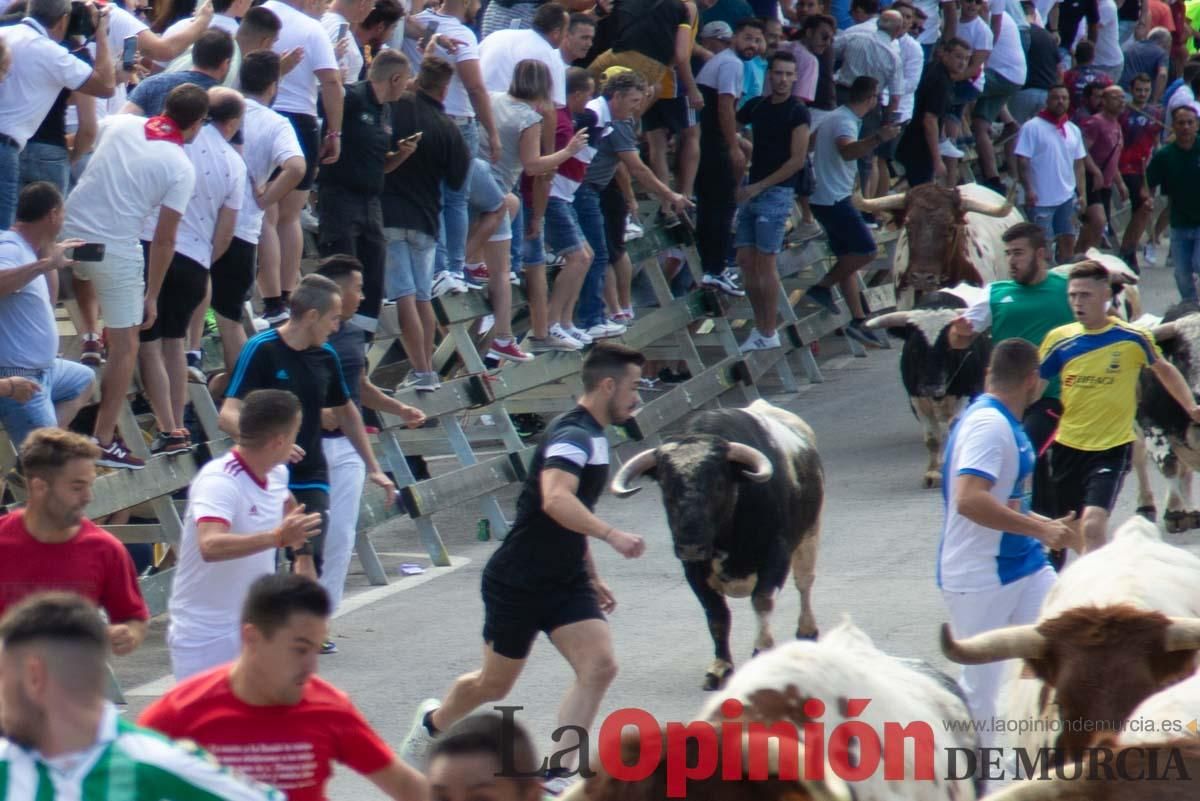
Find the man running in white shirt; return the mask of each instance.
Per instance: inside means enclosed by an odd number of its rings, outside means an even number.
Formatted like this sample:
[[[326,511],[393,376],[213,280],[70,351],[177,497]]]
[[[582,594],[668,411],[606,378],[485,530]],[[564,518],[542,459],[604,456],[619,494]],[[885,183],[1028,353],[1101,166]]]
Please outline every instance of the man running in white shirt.
[[[265,389],[248,394],[239,417],[238,444],[225,455],[207,463],[191,484],[177,570],[169,606],[171,620],[167,638],[173,671],[177,681],[237,658],[241,645],[239,614],[252,582],[276,571],[277,548],[299,546],[321,530],[321,514],[306,514],[303,507],[295,507],[289,490],[286,464],[292,454],[301,420],[300,402],[293,394],[281,390]],[[285,507],[294,506],[285,518]]]

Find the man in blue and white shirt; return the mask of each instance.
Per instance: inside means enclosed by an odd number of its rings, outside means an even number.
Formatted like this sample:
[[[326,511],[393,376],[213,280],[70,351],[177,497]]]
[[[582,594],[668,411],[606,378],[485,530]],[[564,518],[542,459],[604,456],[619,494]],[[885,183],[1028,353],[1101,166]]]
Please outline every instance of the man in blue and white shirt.
[[[1030,512],[1031,478],[1037,455],[1019,422],[1027,406],[1039,397],[1038,350],[1025,340],[1011,338],[996,344],[990,361],[986,392],[968,407],[949,436],[944,460],[942,488],[947,511],[939,549],[937,580],[948,608],[954,636],[961,639],[1000,627],[1033,623],[1056,577],[1043,547],[1081,549],[1077,531],[1070,525],[1073,514],[1055,521]],[[959,680],[974,719],[980,723],[981,746],[992,746],[995,734],[985,726],[993,717],[1006,662],[964,667]]]

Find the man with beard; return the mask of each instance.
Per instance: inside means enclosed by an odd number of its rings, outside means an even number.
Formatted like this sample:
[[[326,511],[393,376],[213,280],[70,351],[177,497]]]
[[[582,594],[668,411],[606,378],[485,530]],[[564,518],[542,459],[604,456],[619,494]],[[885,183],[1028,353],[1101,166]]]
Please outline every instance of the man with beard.
[[[191,746],[173,742],[123,719],[115,706],[105,699],[108,636],[97,608],[76,594],[55,592],[33,595],[11,609],[0,624],[0,671],[0,722],[6,739],[0,739],[0,791],[5,798],[44,799],[86,798],[90,801],[127,801],[168,797],[177,801],[286,801],[282,793],[270,787],[255,784],[220,767],[212,757]]]
[[[85,437],[62,429],[42,428],[31,432],[20,449],[20,465],[27,484],[28,496],[25,508],[0,518],[0,615],[15,603],[36,592],[58,590],[74,592],[98,604],[109,616],[108,637],[114,654],[126,655],[134,651],[145,637],[149,613],[139,589],[133,562],[121,541],[82,516],[86,507],[92,502],[99,448]]]
[[[1036,454],[1019,421],[1039,389],[1038,350],[1026,340],[1014,338],[998,342],[990,359],[986,391],[965,410],[947,442],[943,473],[945,521],[938,553],[937,580],[947,606],[955,637],[968,637],[995,628],[1032,623],[1056,578],[1042,546],[1080,548],[1071,521],[1073,514],[1055,521],[1031,512],[1027,489]],[[959,681],[974,719],[981,722],[982,747],[992,746],[995,735],[985,723],[993,718],[999,689],[1006,667],[1002,662],[964,667]]]
[[[951,347],[966,349],[977,333],[990,329],[993,341],[1015,338],[1023,339],[1035,347],[1040,346],[1048,331],[1075,320],[1067,297],[1067,278],[1059,273],[1051,272],[1045,233],[1036,223],[1023,222],[1010,227],[1003,236],[1011,280],[993,282],[979,299],[952,323],[949,336]],[[1060,381],[1055,379],[1048,383],[1043,396],[1027,406],[1022,419],[1022,425],[1038,458],[1032,481],[1032,510],[1046,516],[1054,512],[1045,455],[1062,413]]]
[[[646,545],[641,537],[619,530],[592,512],[608,481],[609,455],[604,427],[628,420],[639,403],[637,385],[644,359],[643,354],[620,345],[601,343],[585,359],[581,374],[584,392],[576,407],[551,423],[532,461],[528,477],[517,502],[517,516],[512,529],[483,571],[482,588],[485,610],[483,664],[481,670],[458,677],[444,701],[429,698],[419,706],[400,753],[411,764],[424,769],[436,736],[478,707],[502,700],[516,683],[539,631],[544,631],[574,669],[576,677],[559,710],[558,724],[586,733],[617,670],[609,628],[604,616],[617,606],[612,592],[597,574],[589,549],[589,537],[602,541],[627,558],[640,557]],[[551,765],[545,788],[555,795],[565,787],[573,765]]]
[[[396,801],[423,801],[429,797],[425,777],[397,759],[344,692],[315,675],[322,642],[327,639],[330,602],[326,590],[309,578],[295,574],[268,574],[252,583],[240,613],[242,649],[237,659],[184,680],[148,707],[139,717],[139,724],[180,740],[186,738],[214,754],[225,767],[285,791],[288,801],[324,801],[334,762],[350,767]],[[202,801],[191,796],[171,794],[176,801]]]

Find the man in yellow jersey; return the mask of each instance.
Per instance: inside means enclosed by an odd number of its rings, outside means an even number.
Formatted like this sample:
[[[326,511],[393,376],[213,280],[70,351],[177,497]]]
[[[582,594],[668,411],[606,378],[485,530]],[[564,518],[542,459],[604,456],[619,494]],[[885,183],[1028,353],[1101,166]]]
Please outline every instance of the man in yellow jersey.
[[[1163,355],[1149,333],[1110,316],[1111,276],[1097,261],[1082,261],[1069,272],[1068,299],[1077,321],[1051,330],[1042,342],[1040,375],[1044,384],[1060,376],[1063,412],[1056,439],[1049,452],[1049,468],[1060,516],[1074,510],[1082,521],[1085,553],[1106,544],[1108,519],[1129,468],[1136,403],[1136,388],[1141,368],[1148,367],[1194,421],[1200,422],[1200,411],[1183,376]]]

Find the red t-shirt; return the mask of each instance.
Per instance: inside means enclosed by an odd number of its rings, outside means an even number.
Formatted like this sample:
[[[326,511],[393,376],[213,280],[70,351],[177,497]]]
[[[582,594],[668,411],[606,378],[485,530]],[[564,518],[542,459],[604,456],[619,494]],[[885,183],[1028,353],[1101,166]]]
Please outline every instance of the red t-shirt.
[[[68,542],[53,544],[40,542],[31,536],[24,524],[23,510],[0,517],[0,616],[12,605],[32,594],[43,591],[70,591],[85,597],[104,609],[113,623],[149,619],[149,612],[139,590],[133,561],[123,544],[112,535],[88,520],[83,520],[77,534]]]
[[[211,753],[219,762],[284,791],[290,801],[325,801],[325,788],[335,760],[366,776],[385,768],[395,760],[392,752],[373,730],[344,693],[316,676],[309,680],[300,704],[289,706],[249,706],[234,695],[229,679],[230,665],[223,665],[185,680],[147,708],[137,722],[175,739],[190,739]]]

